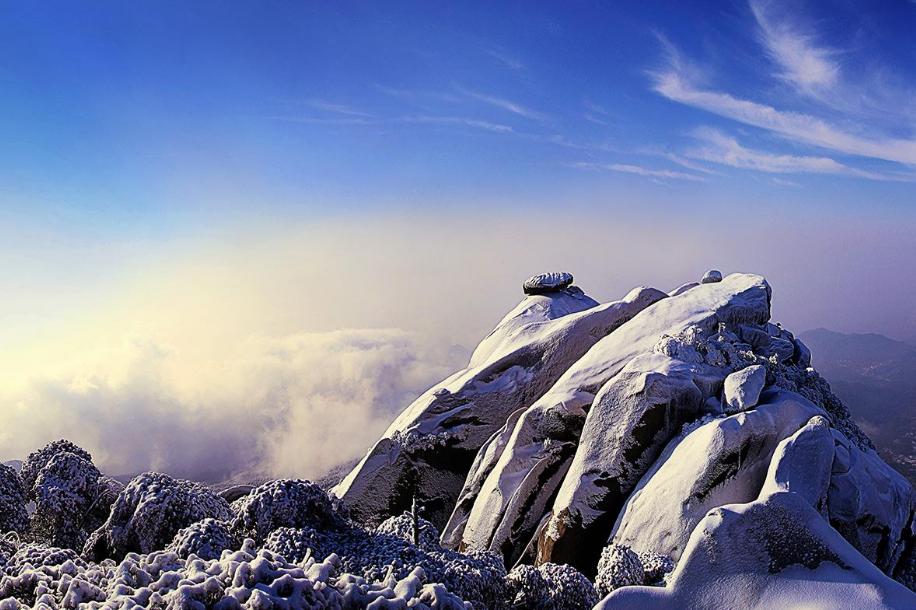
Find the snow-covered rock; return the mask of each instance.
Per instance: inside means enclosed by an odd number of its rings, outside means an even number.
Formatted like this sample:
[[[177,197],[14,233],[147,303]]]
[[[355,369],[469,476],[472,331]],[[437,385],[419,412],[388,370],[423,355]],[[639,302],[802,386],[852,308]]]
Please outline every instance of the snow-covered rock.
[[[721,282],[723,278],[722,274],[719,270],[711,269],[705,273],[701,280],[702,284]]]
[[[573,294],[570,286],[558,292],[529,296],[485,339],[472,356],[470,366],[452,376],[420,397],[400,415],[366,456],[334,490],[349,506],[355,519],[365,523],[376,524],[409,508],[414,496],[427,509],[426,518],[439,527],[444,526],[455,505],[478,451],[506,422],[512,413],[533,403],[575,362],[594,344],[653,303],[667,296],[660,291],[646,288],[635,289],[622,300],[598,306]],[[571,308],[570,301],[576,301],[578,309]]]
[[[488,549],[503,553],[510,562],[515,560],[536,531],[569,469],[588,410],[601,388],[637,356],[653,352],[661,337],[678,335],[688,328],[695,328],[699,334],[712,335],[720,324],[765,323],[769,316],[769,287],[761,276],[733,275],[722,283],[697,287],[680,295],[657,301],[597,343],[582,357],[535,403],[520,417],[509,441],[483,485],[468,518],[459,547],[473,550]],[[594,563],[586,573],[593,573],[604,539],[594,548]],[[542,561],[555,561],[549,553],[538,558]]]
[[[573,279],[572,274],[565,272],[550,272],[535,275],[527,279],[523,284],[523,290],[525,294],[538,294],[558,292],[572,285]]]
[[[613,543],[643,550],[651,550],[678,560],[695,528],[710,509],[726,504],[749,502],[757,497],[764,483],[774,451],[782,440],[792,436],[812,418],[823,412],[801,396],[788,393],[776,393],[756,409],[724,418],[716,418],[671,441],[628,499],[615,525],[612,537]]]
[[[724,405],[726,413],[731,414],[746,410],[756,405],[766,381],[766,368],[762,365],[753,365],[732,373],[726,377],[724,384]]]
[[[740,608],[750,610],[772,610],[784,608],[855,608],[859,610],[898,610],[916,607],[916,595],[884,574],[841,537],[801,495],[791,492],[778,492],[763,496],[750,503],[729,505],[713,509],[696,527],[666,587],[624,587],[613,591],[594,610],[680,610],[684,608],[699,610],[720,610],[724,608]]]
[[[906,479],[883,462],[874,450],[862,451],[837,431],[833,431],[835,450],[829,488],[827,492],[827,509],[830,525],[870,561],[888,574],[893,574],[900,564],[900,569],[907,569],[916,544],[916,493]],[[907,558],[900,560],[905,553]]]

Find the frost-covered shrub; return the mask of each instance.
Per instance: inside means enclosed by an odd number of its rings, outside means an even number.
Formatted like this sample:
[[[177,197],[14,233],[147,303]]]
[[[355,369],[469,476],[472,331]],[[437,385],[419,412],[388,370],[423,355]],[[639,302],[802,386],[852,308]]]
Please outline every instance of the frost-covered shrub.
[[[587,578],[571,566],[546,563],[538,567],[527,565],[516,566],[506,577],[506,607],[512,610],[589,610],[596,605],[599,599],[594,587]]]
[[[598,566],[598,570],[595,582],[595,589],[602,598],[619,587],[645,584],[645,571],[638,554],[625,545],[610,544],[603,549]]]
[[[404,512],[403,514],[391,517],[382,522],[376,529],[376,533],[386,535],[398,537],[413,543],[414,529],[413,516],[408,512]],[[440,548],[439,542],[440,534],[433,524],[421,518],[418,518],[419,536],[419,546],[422,548]]]
[[[645,551],[637,553],[644,572],[644,584],[651,585],[662,583],[666,575],[672,572],[675,566],[675,562],[668,556],[652,551]]]
[[[340,572],[340,559],[332,555],[322,562],[312,559],[297,565],[267,550],[255,551],[253,540],[246,540],[241,550],[226,554],[221,560],[183,559],[166,552],[128,556],[118,566],[109,561],[100,564],[84,563],[65,550],[29,548],[33,561],[23,563],[15,575],[9,575],[0,581],[0,609],[19,609],[23,605],[46,608],[187,608],[256,609],[263,608],[351,610],[409,608],[413,610],[466,610],[470,607],[440,584],[433,583],[420,567],[400,579],[390,575],[380,582],[370,583],[359,576]]]
[[[69,453],[74,454],[92,463],[92,457],[88,452],[71,442],[65,439],[61,439],[48,444],[43,448],[29,454],[23,464],[19,475],[24,487],[27,492],[32,488],[39,473],[50,461],[54,456],[60,453]]]
[[[326,557],[335,551],[328,551],[328,545],[333,544],[328,537],[323,535],[313,528],[307,527],[305,528],[280,528],[270,533],[265,542],[263,548],[271,551],[292,561],[301,561],[307,557]]]
[[[283,527],[299,528],[306,527],[314,527],[323,530],[344,527],[347,521],[339,515],[326,492],[316,485],[306,480],[283,479],[269,482],[256,488],[248,495],[241,498],[234,503],[235,514],[231,521],[230,528],[234,535],[240,538],[249,537],[260,543],[274,530]]]
[[[165,550],[174,553],[183,559],[187,559],[192,553],[203,560],[218,559],[224,549],[232,549],[235,545],[225,522],[219,521],[211,518],[207,518],[180,530],[173,540]]]
[[[505,570],[500,557],[492,553],[464,554],[435,547],[419,548],[401,537],[365,531],[358,527],[326,530],[307,528],[280,528],[269,534],[264,549],[285,553],[288,560],[299,561],[310,553],[314,557],[328,556],[333,553],[340,557],[341,569],[361,576],[370,582],[378,582],[387,578],[389,573],[396,579],[404,578],[417,568],[422,568],[429,582],[440,583],[466,601],[473,603],[475,607],[491,610],[500,610],[504,596]]]
[[[514,567],[507,575],[505,580],[506,600],[506,607],[512,610],[552,610],[553,602],[550,596],[550,588],[541,571],[533,566],[525,564]]]
[[[91,535],[84,548],[84,557],[97,561],[107,557],[120,558],[130,552],[148,553],[163,549],[181,529],[203,519],[210,518],[224,521],[230,519],[229,505],[221,498],[208,489],[196,483],[173,478],[161,473],[145,473],[134,478],[119,495],[106,522]]]
[[[36,505],[31,521],[31,530],[34,537],[54,546],[80,549],[88,534],[85,529],[88,522],[90,509],[99,495],[99,481],[101,474],[91,461],[79,454],[67,452],[56,452],[39,471],[28,496]]]
[[[0,463],[0,533],[12,531],[23,532],[28,528],[28,515],[26,509],[26,492],[17,473],[10,467]]]
[[[551,593],[551,597],[554,601],[553,610],[589,610],[599,602],[599,597],[594,586],[587,578],[571,566],[546,563],[538,567],[548,585]]]

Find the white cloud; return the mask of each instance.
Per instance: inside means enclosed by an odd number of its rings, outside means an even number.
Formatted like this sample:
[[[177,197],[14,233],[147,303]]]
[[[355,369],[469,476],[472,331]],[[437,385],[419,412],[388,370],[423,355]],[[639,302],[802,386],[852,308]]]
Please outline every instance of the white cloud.
[[[359,117],[370,117],[371,115],[362,111],[358,110],[346,105],[334,103],[319,99],[314,99],[310,100],[306,100],[305,104],[314,108],[325,111],[348,116]]]
[[[415,116],[407,116],[394,119],[395,122],[412,123],[451,124],[463,125],[486,130],[498,133],[516,133],[512,127],[479,119],[465,117],[445,116],[413,115]]]
[[[874,180],[896,180],[897,178],[862,170],[844,165],[833,159],[826,157],[804,156],[771,153],[750,149],[743,146],[734,138],[726,135],[715,129],[703,128],[698,130],[693,134],[706,145],[687,152],[687,156],[695,159],[729,166],[742,169],[749,169],[768,173],[791,174],[806,173],[854,176]]]
[[[276,338],[256,336],[241,341],[218,361],[190,363],[152,339],[128,337],[123,350],[70,379],[40,378],[14,394],[0,394],[0,437],[5,453],[22,456],[54,439],[66,437],[90,451],[102,469],[112,474],[131,474],[150,469],[207,480],[250,469],[272,476],[320,476],[335,465],[361,456],[389,424],[396,414],[427,388],[466,364],[444,346],[433,346],[415,334],[395,329],[369,329],[297,334]],[[195,377],[192,387],[187,387],[187,375]]]
[[[750,6],[759,27],[761,41],[769,57],[782,69],[778,76],[806,95],[820,98],[831,90],[839,82],[841,70],[836,58],[838,54],[835,50],[818,45],[815,35],[803,31],[802,26],[787,19],[787,7],[779,4],[773,0],[751,0]]]
[[[461,89],[459,90],[469,97],[484,103],[523,117],[528,119],[537,120],[544,120],[548,118],[545,114],[528,108],[515,102],[483,93]]]
[[[849,154],[912,165],[916,165],[916,139],[887,138],[851,133],[814,116],[796,112],[782,111],[767,105],[734,97],[729,94],[697,87],[675,70],[653,74],[655,91],[673,101],[697,108],[749,125],[774,132],[787,139]]]
[[[501,64],[515,71],[524,71],[528,68],[523,63],[502,50],[494,49],[484,51],[490,56],[496,60]]]
[[[641,166],[626,164],[594,163],[590,162],[579,162],[571,165],[578,169],[601,170],[640,175],[645,177],[674,179],[701,182],[706,181],[701,177],[689,173],[660,169],[647,168]]]

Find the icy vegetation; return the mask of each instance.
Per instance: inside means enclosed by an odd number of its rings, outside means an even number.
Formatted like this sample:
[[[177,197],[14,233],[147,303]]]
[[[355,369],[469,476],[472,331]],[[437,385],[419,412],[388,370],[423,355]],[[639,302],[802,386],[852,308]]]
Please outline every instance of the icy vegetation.
[[[566,272],[535,275],[523,284],[524,298],[479,345],[468,365],[410,404],[331,494],[307,480],[272,480],[255,487],[236,485],[219,494],[199,484],[145,472],[123,486],[97,470],[88,451],[61,440],[29,455],[20,473],[0,467],[0,610],[24,608],[365,609],[589,610],[823,607],[869,609],[916,608],[916,490],[877,455],[871,442],[811,364],[811,352],[793,334],[770,320],[771,288],[761,276],[711,272],[670,292],[640,286],[617,301],[600,304],[585,295]]]

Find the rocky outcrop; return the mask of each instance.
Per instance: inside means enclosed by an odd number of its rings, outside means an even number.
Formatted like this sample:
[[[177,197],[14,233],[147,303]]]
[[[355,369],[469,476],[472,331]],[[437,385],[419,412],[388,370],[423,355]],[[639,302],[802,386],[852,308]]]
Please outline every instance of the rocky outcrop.
[[[630,496],[616,522],[612,536],[612,542],[641,550],[650,550],[679,560],[692,532],[708,511],[721,505],[748,502],[757,497],[764,483],[774,452],[781,441],[792,435],[822,411],[810,402],[794,394],[778,393],[754,410],[724,418],[715,418],[673,439]]]
[[[423,395],[402,413],[365,457],[333,491],[349,505],[355,520],[375,525],[392,514],[399,514],[409,507],[414,496],[427,508],[426,517],[438,527],[443,527],[451,514],[479,450],[507,421],[511,414],[534,403],[563,373],[598,341],[666,295],[660,291],[647,288],[635,289],[622,300],[598,306],[572,285],[555,291],[526,297],[475,350],[468,368],[457,373]]]
[[[770,321],[771,288],[761,276],[708,272],[700,283],[687,283],[669,294],[638,288],[619,302],[596,305],[572,286],[569,274],[536,275],[524,284],[527,296],[474,351],[469,368],[454,375],[409,408],[337,490],[363,521],[402,511],[416,494],[433,526],[444,522],[440,544],[457,551],[498,553],[512,570],[512,603],[544,604],[544,569],[565,563],[596,582],[598,590],[611,595],[597,607],[779,607],[794,595],[802,601],[850,599],[864,607],[908,607],[915,597],[889,577],[916,588],[916,492],[876,454],[870,440],[851,420],[849,412],[811,365],[811,351],[789,331]]]
[[[764,323],[769,315],[769,288],[760,276],[734,275],[725,283],[700,287],[660,301],[645,309],[629,322],[597,343],[556,382],[553,387],[521,416],[506,447],[481,488],[480,499],[471,510],[459,547],[471,550],[491,550],[501,552],[510,563],[518,559],[527,542],[535,535],[564,479],[577,449],[587,413],[604,385],[612,379],[631,361],[641,354],[651,354],[662,338],[677,336],[691,328],[704,329],[701,334],[713,334],[721,321]],[[551,554],[539,552],[539,561],[555,561]],[[588,573],[594,573],[594,563],[589,569],[583,563],[576,566]],[[593,553],[600,552],[602,540]],[[565,556],[560,562],[570,562]]]

